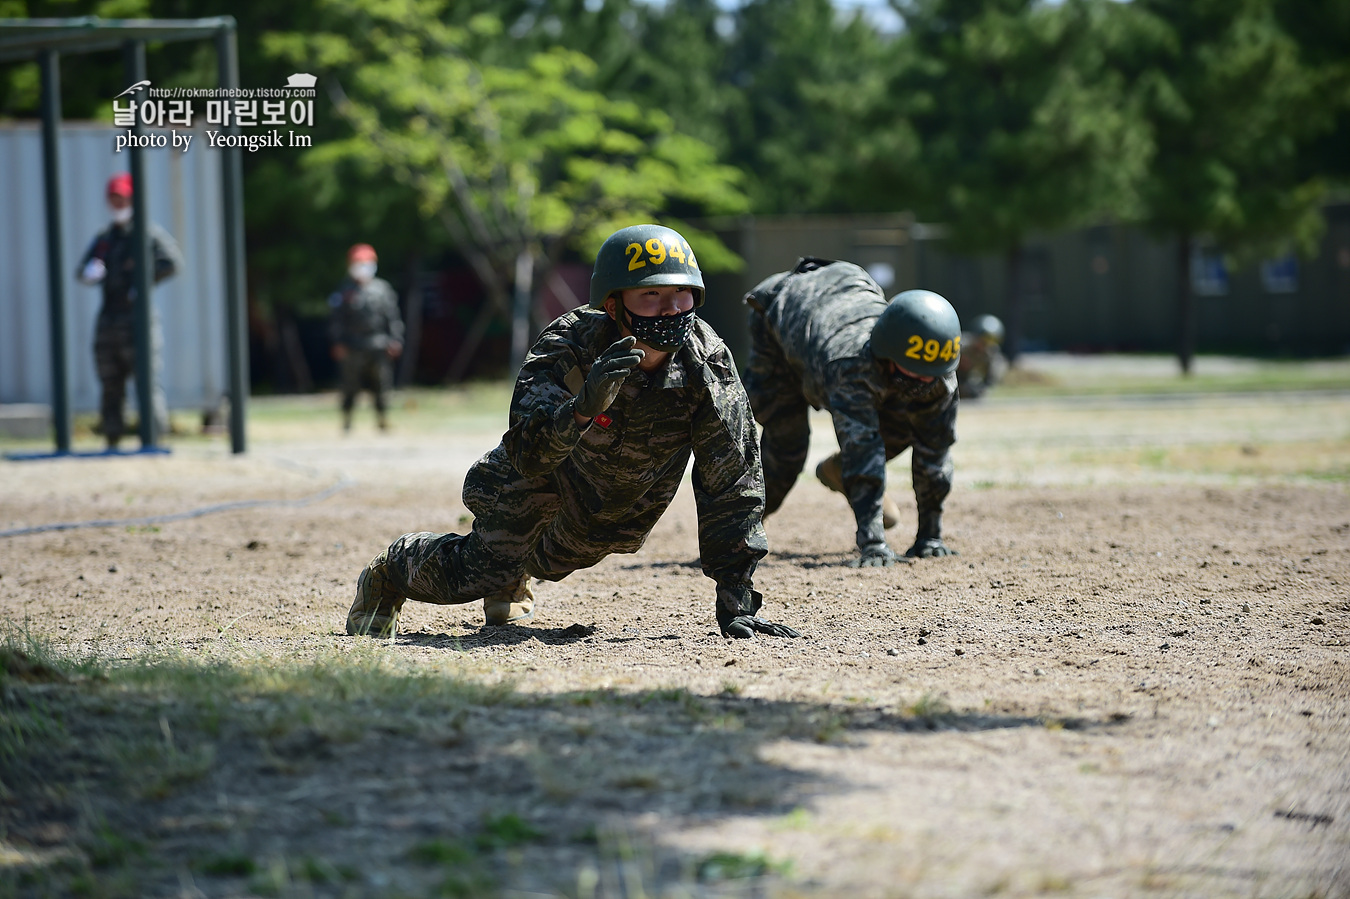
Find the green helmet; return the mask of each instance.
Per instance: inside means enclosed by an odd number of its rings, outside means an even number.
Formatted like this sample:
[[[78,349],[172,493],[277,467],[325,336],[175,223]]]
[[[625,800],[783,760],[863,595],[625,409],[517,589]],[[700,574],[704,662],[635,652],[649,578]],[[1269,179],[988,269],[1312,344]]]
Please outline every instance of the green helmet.
[[[974,333],[978,336],[988,338],[997,343],[1001,343],[1005,335],[1004,325],[998,317],[986,313],[976,319],[973,326]]]
[[[907,371],[924,376],[941,377],[956,369],[960,353],[960,323],[957,314],[948,301],[934,292],[916,289],[905,291],[893,297],[874,325],[870,339],[873,356],[891,361]]]
[[[674,285],[692,287],[696,308],[704,303],[704,282],[692,249],[680,234],[672,229],[654,224],[643,224],[620,229],[606,239],[596,256],[591,282],[589,304],[591,308],[602,308],[607,297],[615,291],[636,287]]]

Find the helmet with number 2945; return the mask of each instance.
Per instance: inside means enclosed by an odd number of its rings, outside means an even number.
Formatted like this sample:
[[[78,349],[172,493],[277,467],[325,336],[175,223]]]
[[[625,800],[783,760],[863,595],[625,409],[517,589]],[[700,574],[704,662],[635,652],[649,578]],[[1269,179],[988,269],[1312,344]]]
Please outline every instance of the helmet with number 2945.
[[[696,307],[704,303],[704,281],[693,252],[686,240],[675,230],[655,224],[641,224],[620,229],[606,239],[597,254],[591,281],[589,303],[591,308],[602,309],[606,298],[613,292],[630,288],[673,285],[691,287]]]
[[[958,315],[946,299],[932,291],[916,289],[902,292],[893,297],[874,325],[870,341],[873,354],[878,358],[890,360],[904,370],[923,376],[942,377],[956,368],[960,353],[960,324]]]

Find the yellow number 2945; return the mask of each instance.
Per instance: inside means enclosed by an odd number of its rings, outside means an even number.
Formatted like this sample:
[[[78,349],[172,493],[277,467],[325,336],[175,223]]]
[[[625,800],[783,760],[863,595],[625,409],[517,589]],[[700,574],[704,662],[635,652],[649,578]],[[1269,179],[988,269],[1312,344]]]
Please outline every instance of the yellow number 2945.
[[[908,341],[908,347],[905,353],[905,357],[930,363],[939,360],[950,361],[959,355],[960,349],[959,338],[941,343],[935,339],[924,340],[920,335],[911,335]]]

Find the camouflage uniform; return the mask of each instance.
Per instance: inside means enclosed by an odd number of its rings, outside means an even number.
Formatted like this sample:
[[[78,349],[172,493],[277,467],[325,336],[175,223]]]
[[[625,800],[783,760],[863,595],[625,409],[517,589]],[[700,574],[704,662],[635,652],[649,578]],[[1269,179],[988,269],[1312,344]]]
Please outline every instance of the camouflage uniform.
[[[391,343],[403,343],[404,330],[395,290],[384,280],[375,276],[363,285],[349,278],[329,299],[331,309],[329,325],[331,343],[346,348],[346,355],[340,360],[341,380],[341,406],[345,421],[349,421],[357,395],[364,386],[372,391],[374,405],[382,423],[386,410],[388,393],[392,386],[392,361],[388,351]]]
[[[910,447],[920,535],[939,536],[942,507],[951,487],[953,468],[950,456],[957,410],[956,377],[952,373],[928,383],[890,376],[872,353],[868,342],[875,322],[888,303],[882,291],[863,268],[850,263],[807,258],[790,271],[768,277],[747,295],[752,346],[744,381],[756,419],[763,427],[761,451],[766,483],[766,515],[778,509],[804,466],[809,444],[808,407],[830,411],[841,452],[843,486],[856,520],[859,548],[884,542],[882,511],[887,461]]]
[[[469,535],[417,533],[402,536],[387,549],[387,570],[398,594],[415,600],[441,604],[470,602],[509,588],[525,575],[556,581],[611,554],[637,552],[674,497],[692,455],[702,568],[722,589],[751,591],[753,571],[768,549],[761,521],[764,491],[751,412],[728,350],[710,326],[696,319],[690,339],[656,372],[632,371],[610,407],[583,429],[573,420],[574,401],[593,362],[621,336],[617,324],[602,311],[579,309],[561,316],[546,329],[525,360],[514,391],[509,427],[500,444],[471,467],[464,482],[463,500],[476,517]]]
[[[996,341],[982,338],[978,333],[962,331],[962,350],[956,371],[960,397],[973,399],[981,396],[1000,381],[1006,372],[1008,364]]]
[[[103,298],[95,329],[94,353],[97,373],[101,386],[100,420],[102,432],[109,445],[115,445],[124,433],[124,409],[127,378],[135,376],[136,352],[134,303],[136,278],[132,224],[111,224],[97,235],[77,267],[77,278],[93,258],[101,259],[107,271],[101,283]],[[156,284],[182,270],[182,254],[175,241],[163,228],[151,222],[148,230],[154,267],[153,280]],[[160,433],[168,429],[168,409],[162,383],[162,334],[156,312],[151,303],[151,365],[153,414]]]

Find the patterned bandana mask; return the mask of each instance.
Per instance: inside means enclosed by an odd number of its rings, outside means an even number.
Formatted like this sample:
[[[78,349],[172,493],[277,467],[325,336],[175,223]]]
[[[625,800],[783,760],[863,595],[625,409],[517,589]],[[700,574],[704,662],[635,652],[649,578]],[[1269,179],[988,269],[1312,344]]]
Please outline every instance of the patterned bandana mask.
[[[673,352],[685,343],[692,331],[694,316],[694,309],[671,316],[640,316],[623,307],[628,319],[628,326],[633,335],[640,341],[653,349],[664,352]]]
[[[926,399],[933,395],[936,395],[942,386],[943,378],[939,377],[929,382],[924,382],[897,372],[888,374],[889,388],[902,399],[912,401]]]

